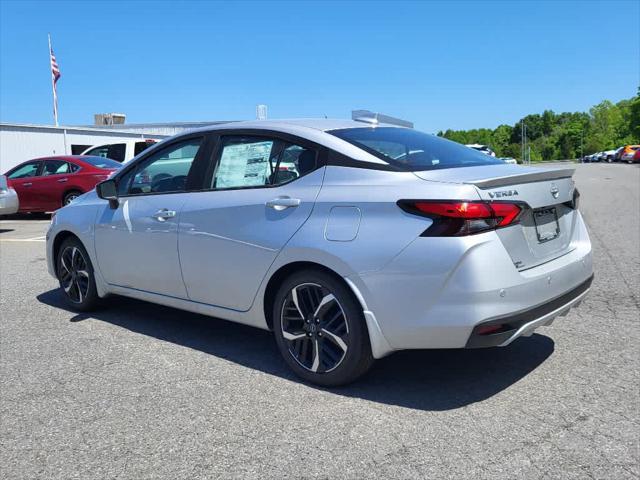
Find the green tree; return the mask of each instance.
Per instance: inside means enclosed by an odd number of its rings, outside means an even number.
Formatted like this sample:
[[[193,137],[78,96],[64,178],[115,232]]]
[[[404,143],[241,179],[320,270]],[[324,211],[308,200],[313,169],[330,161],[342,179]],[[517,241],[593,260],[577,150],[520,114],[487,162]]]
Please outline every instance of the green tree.
[[[531,160],[570,159],[604,150],[612,149],[628,144],[640,144],[640,86],[638,94],[630,99],[622,100],[614,104],[607,99],[592,107],[589,112],[564,112],[557,114],[551,110],[546,110],[541,114],[530,114],[521,119],[513,126],[501,125],[494,129],[448,130],[438,133],[438,135],[463,144],[478,143],[488,145],[500,156],[521,157],[521,133],[522,124],[526,124],[528,144],[531,148]]]

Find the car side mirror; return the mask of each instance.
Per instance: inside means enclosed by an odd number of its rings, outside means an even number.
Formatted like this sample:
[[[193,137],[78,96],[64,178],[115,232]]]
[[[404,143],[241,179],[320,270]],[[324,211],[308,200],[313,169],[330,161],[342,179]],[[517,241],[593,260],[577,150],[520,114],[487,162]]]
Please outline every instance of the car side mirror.
[[[96,190],[98,197],[109,201],[109,206],[113,209],[117,208],[119,204],[118,200],[117,191],[117,187],[115,179],[108,179],[96,185]]]

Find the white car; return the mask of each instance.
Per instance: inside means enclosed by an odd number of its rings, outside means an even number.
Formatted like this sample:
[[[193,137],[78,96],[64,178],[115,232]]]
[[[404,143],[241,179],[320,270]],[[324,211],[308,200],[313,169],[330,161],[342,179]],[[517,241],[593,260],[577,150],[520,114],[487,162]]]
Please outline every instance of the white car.
[[[9,215],[17,213],[19,209],[19,201],[18,196],[15,190],[8,186],[7,179],[5,175],[0,175],[0,215]]]
[[[518,163],[516,159],[511,157],[502,157],[501,159],[504,163],[508,164],[512,164],[517,165]]]
[[[481,152],[487,155],[494,157],[496,157],[495,153],[489,146],[480,144],[467,144],[466,146],[473,149]]]
[[[617,151],[618,150],[614,149],[612,150],[608,150],[603,152],[603,154],[602,161],[606,161],[610,163],[614,162]]]
[[[515,166],[437,136],[381,123],[374,126],[348,120],[310,119],[234,123],[189,131],[158,144],[124,166],[111,178],[55,213],[47,237],[48,271],[57,279],[69,307],[87,311],[109,294],[123,295],[274,331],[277,346],[290,368],[307,381],[327,386],[348,383],[364,373],[376,359],[402,349],[503,347],[564,315],[588,293],[593,273],[590,240],[578,208],[579,195],[572,180],[573,170]]]
[[[105,144],[91,147],[82,152],[81,155],[93,156],[97,156],[111,159],[121,163],[124,163],[130,160],[157,142],[157,140],[151,139],[136,139],[129,141],[109,144]]]

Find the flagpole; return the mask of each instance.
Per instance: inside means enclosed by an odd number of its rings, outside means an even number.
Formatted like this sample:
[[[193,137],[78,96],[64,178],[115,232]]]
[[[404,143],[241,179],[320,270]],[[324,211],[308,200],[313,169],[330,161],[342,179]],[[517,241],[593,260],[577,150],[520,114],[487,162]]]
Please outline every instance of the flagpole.
[[[55,126],[58,127],[58,114],[57,97],[55,85],[55,75],[53,71],[52,56],[52,51],[50,34],[48,34],[49,51],[50,67],[52,87],[53,107],[54,118]]]

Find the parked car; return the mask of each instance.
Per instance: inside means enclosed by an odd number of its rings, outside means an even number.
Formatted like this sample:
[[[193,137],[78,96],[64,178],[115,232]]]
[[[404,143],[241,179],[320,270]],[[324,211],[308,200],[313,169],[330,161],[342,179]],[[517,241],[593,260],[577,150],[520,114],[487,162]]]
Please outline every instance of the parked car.
[[[614,162],[619,162],[621,159],[621,155],[623,154],[625,147],[618,147],[620,148],[616,149],[614,157]]]
[[[20,205],[19,212],[50,212],[70,203],[84,193],[93,189],[97,183],[107,179],[111,173],[120,168],[121,164],[107,158],[91,156],[55,156],[27,161],[6,172],[8,183],[17,193]]]
[[[82,155],[97,156],[111,159],[121,163],[123,163],[130,160],[157,142],[156,140],[150,139],[138,139],[138,140],[93,146],[82,152]]]
[[[624,148],[620,157],[620,161],[626,162],[629,163],[633,163],[634,159],[635,152],[639,149],[640,149],[640,145],[626,145]]]
[[[640,163],[640,148],[638,149],[636,149],[634,155],[632,159],[629,163]]]
[[[617,149],[612,149],[604,152],[604,158],[603,160],[609,163],[613,163],[615,161],[616,153]]]
[[[473,149],[481,152],[487,155],[494,157],[496,156],[495,152],[488,146],[487,145],[475,144],[467,144],[466,146]]]
[[[377,359],[401,349],[502,347],[563,315],[585,297],[592,279],[591,243],[578,208],[579,195],[572,179],[573,170],[516,166],[439,137],[403,127],[324,119],[318,120],[258,121],[212,126],[179,135],[149,149],[83,197],[56,212],[47,234],[47,264],[69,306],[80,311],[94,308],[105,295],[119,294],[271,330],[284,360],[294,372],[306,380],[323,385],[340,385],[358,378]],[[295,164],[295,177],[278,167],[283,158]]]
[[[518,164],[517,160],[515,158],[509,157],[502,157],[501,159],[504,163],[509,164]]]
[[[19,206],[19,200],[16,192],[13,188],[8,185],[7,179],[5,175],[0,175],[0,215],[10,215],[18,212]]]

